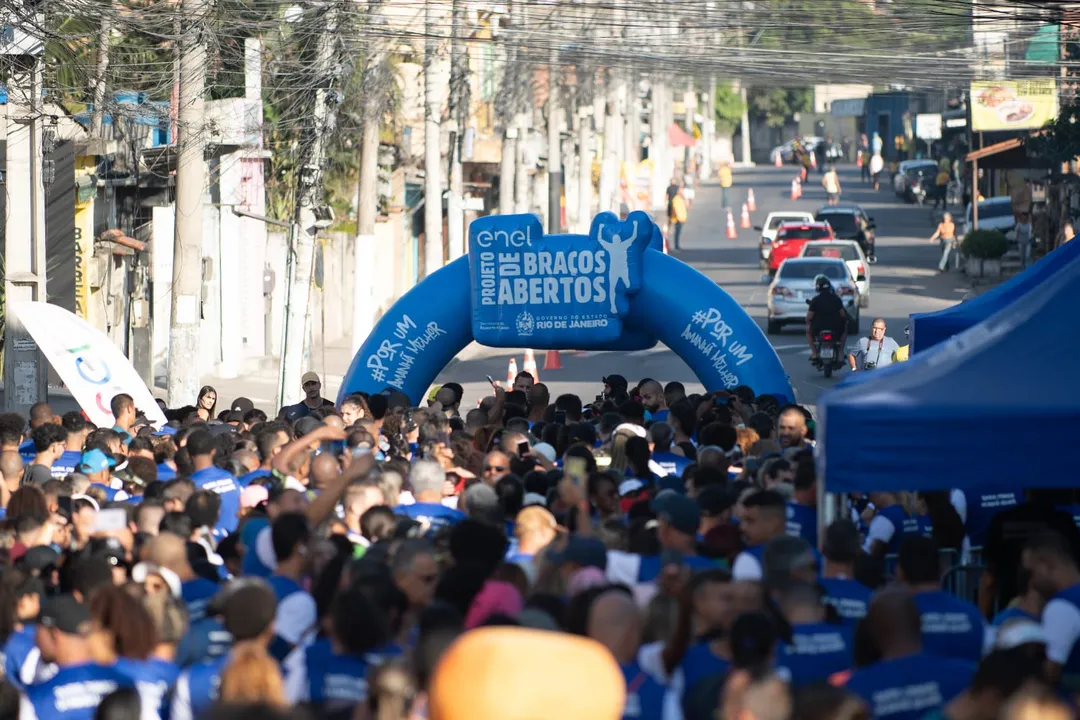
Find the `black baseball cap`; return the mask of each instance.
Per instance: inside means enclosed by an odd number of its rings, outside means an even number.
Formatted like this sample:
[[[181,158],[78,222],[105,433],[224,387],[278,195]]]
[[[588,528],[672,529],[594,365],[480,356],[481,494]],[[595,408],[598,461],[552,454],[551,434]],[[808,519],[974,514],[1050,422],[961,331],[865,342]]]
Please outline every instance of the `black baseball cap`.
[[[738,494],[722,485],[715,484],[707,486],[700,491],[696,498],[697,503],[701,510],[701,514],[706,517],[716,517],[732,507],[737,500]]]
[[[91,630],[91,616],[88,608],[69,594],[65,594],[52,597],[45,602],[40,617],[41,626],[58,630],[63,633],[73,635],[85,635]]]
[[[669,489],[664,489],[652,500],[652,508],[658,517],[678,532],[693,536],[697,533],[700,523],[701,511],[698,505],[693,499]]]
[[[234,400],[229,409],[234,412],[245,413],[255,408],[253,402],[249,399],[245,397],[239,397]]]
[[[56,550],[48,546],[35,546],[28,549],[21,559],[23,567],[32,571],[42,571],[57,565],[60,555]]]

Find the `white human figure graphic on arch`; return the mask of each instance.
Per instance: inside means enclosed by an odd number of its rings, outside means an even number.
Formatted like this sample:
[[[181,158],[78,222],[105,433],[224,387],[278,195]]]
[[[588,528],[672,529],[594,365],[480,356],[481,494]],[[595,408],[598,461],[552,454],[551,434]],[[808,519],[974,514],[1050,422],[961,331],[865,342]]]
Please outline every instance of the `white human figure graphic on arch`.
[[[630,237],[624,240],[619,233],[612,233],[610,241],[604,242],[603,233],[604,226],[600,225],[598,231],[598,241],[608,254],[608,268],[610,311],[612,315],[617,315],[616,298],[617,283],[621,280],[628,289],[630,285],[628,259],[629,247],[635,242],[638,229],[638,222],[633,220],[633,231]]]

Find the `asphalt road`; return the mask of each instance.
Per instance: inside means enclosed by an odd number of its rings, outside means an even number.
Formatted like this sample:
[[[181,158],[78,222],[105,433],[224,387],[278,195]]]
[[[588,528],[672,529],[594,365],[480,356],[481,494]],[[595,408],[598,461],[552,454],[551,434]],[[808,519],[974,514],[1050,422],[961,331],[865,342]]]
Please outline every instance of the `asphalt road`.
[[[860,183],[858,171],[853,165],[841,168],[842,202],[858,202],[877,223],[877,264],[871,268],[872,293],[869,307],[863,310],[861,330],[866,334],[874,316],[886,318],[888,335],[904,345],[903,330],[911,313],[933,311],[958,303],[969,289],[960,274],[939,275],[937,271],[938,245],[926,242],[933,230],[928,209],[905,205],[892,191],[891,181],[877,193]],[[671,253],[699,270],[728,292],[765,329],[767,289],[758,262],[759,232],[740,229],[735,240],[725,238],[726,213],[721,204],[721,188],[711,184],[699,188],[682,235],[680,250]],[[684,362],[664,346],[635,353],[590,352],[563,352],[561,370],[545,371],[543,353],[538,356],[540,380],[549,386],[553,396],[571,392],[587,400],[601,391],[601,377],[615,372],[626,376],[632,384],[645,377],[685,383],[691,392],[703,389]],[[824,204],[825,196],[813,172],[799,200],[790,200],[790,184],[797,171],[791,166],[780,168],[768,167],[737,171],[730,197],[737,222],[748,189],[754,190],[757,210],[751,214],[752,224],[761,224],[769,212],[789,209],[815,211]],[[789,327],[769,338],[787,370],[800,402],[813,407],[819,395],[845,376],[846,370],[828,380],[810,365],[803,327]],[[490,392],[485,375],[505,381],[509,359],[513,356],[521,370],[524,351],[473,349],[446,368],[437,382],[457,381],[465,387],[467,404]]]

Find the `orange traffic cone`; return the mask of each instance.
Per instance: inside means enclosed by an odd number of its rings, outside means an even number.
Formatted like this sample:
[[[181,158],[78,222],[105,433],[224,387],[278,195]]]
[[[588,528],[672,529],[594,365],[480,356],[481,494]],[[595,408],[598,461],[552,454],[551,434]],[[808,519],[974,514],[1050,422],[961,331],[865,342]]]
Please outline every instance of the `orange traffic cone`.
[[[863,164],[863,157],[862,152],[858,152],[857,155],[857,168],[861,168]]]
[[[811,167],[815,169],[817,168],[816,154],[811,152],[810,157]]]
[[[740,221],[740,227],[743,229],[751,229],[751,222],[748,204],[744,202],[742,206]]]
[[[782,167],[783,163],[782,164],[782,159],[780,153],[775,154],[775,164],[774,162],[775,167]]]
[[[516,359],[512,357],[509,361],[507,377],[507,389],[509,390],[513,389],[515,379],[518,373]]]
[[[795,200],[799,198],[800,193],[799,184],[797,179],[793,179],[791,183],[790,199]]]
[[[526,349],[523,364],[523,371],[531,375],[534,381],[538,383],[540,381],[534,351],[531,349]]]
[[[558,370],[562,369],[560,354],[558,350],[548,350],[545,356],[545,371]]]
[[[752,212],[756,211],[756,203],[753,189],[748,189],[746,204],[747,208]]]
[[[731,211],[730,207],[727,211],[726,228],[726,237],[729,239],[735,239],[737,236],[737,232],[732,211]]]

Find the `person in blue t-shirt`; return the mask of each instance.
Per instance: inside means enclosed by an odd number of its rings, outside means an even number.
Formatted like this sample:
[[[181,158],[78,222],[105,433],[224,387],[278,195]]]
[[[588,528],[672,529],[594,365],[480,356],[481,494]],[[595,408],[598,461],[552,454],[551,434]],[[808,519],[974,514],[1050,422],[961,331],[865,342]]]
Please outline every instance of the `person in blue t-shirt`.
[[[274,632],[274,621],[277,605],[273,590],[262,580],[251,579],[230,588],[222,599],[221,606],[225,628],[234,638],[237,645],[256,645],[264,648],[268,647]],[[170,703],[169,720],[193,720],[204,712],[217,698],[222,672],[231,658],[231,653],[198,663],[182,671],[177,679]]]
[[[870,499],[877,509],[875,514],[868,527],[864,548],[868,553],[880,557],[897,553],[903,540],[910,536],[931,536],[932,527],[927,517],[909,512],[895,493],[870,493]]]
[[[156,593],[142,597],[142,604],[154,626],[156,643],[146,658],[119,657],[114,667],[134,680],[141,696],[153,702],[152,708],[162,717],[166,717],[167,710],[166,697],[178,678],[181,668],[175,661],[177,646],[186,631],[186,612],[182,603],[169,593]]]
[[[786,535],[787,505],[783,496],[773,490],[761,490],[752,494],[743,501],[743,512],[740,526],[746,545],[736,558],[732,567],[733,578],[737,580],[761,580],[763,576],[762,559],[766,545],[774,539]]]
[[[977,607],[942,590],[939,546],[933,538],[909,537],[901,543],[897,566],[897,578],[911,589],[920,614],[923,652],[977,663],[982,656],[986,638],[985,622]]]
[[[270,645],[271,654],[281,663],[308,635],[317,631],[318,612],[313,597],[304,587],[309,566],[308,551],[312,535],[306,517],[300,513],[287,513],[278,517],[271,526],[271,539],[276,560],[275,572],[267,579],[277,598],[277,612],[274,625],[275,635]]]
[[[950,500],[964,524],[970,544],[974,547],[982,547],[986,539],[986,533],[993,518],[999,513],[1023,502],[1023,492],[1014,490],[996,490],[981,492],[970,490],[953,490],[950,496]]]
[[[94,661],[88,637],[92,627],[89,609],[70,595],[59,595],[50,599],[43,608],[37,635],[37,644],[43,659],[56,663],[58,670],[50,679],[26,687],[20,705],[20,720],[92,720],[98,706],[104,698],[116,689],[134,687],[134,681],[116,668],[98,664]],[[143,700],[148,708],[153,707],[151,700]]]
[[[682,455],[675,454],[671,450],[675,437],[673,428],[667,422],[654,422],[648,429],[648,439],[652,453],[652,460],[656,463],[669,475],[673,475],[681,478],[686,468],[690,465],[691,461]]]
[[[365,589],[354,586],[339,593],[332,602],[329,615],[329,637],[320,639],[305,647],[297,648],[287,659],[284,667],[287,699],[292,703],[311,703],[323,714],[366,703],[368,699],[368,675],[372,668],[377,667],[388,658],[399,656],[403,650],[392,642],[390,620]]]
[[[647,414],[647,419],[656,422],[666,422],[669,414],[662,384],[654,380],[649,379],[643,381],[639,387],[640,402]]]
[[[465,514],[459,510],[442,505],[443,491],[446,480],[446,473],[435,460],[420,459],[409,470],[409,482],[412,488],[415,503],[410,505],[400,505],[394,509],[395,513],[420,522],[424,532],[436,531],[444,527],[455,525],[465,519]]]
[[[812,462],[800,462],[795,469],[793,479],[794,490],[792,501],[787,503],[787,517],[786,530],[787,534],[803,538],[813,547],[817,547],[818,543],[817,503],[816,476]]]
[[[855,573],[855,564],[860,552],[858,527],[851,520],[837,520],[827,528],[823,552],[824,561],[822,575],[819,582],[824,592],[824,602],[834,607],[838,615],[847,623],[853,625],[865,617],[872,593],[872,590],[854,579]]]
[[[666,687],[643,670],[637,658],[642,636],[643,622],[640,613],[629,592],[622,588],[604,591],[593,600],[588,612],[587,623],[587,635],[606,647],[619,665],[625,679],[627,690],[623,718],[634,718],[642,720],[662,720]]]
[[[796,688],[812,683],[825,681],[833,674],[850,669],[853,663],[852,628],[848,625],[827,622],[820,589],[812,584],[795,581],[780,589],[779,607],[782,614],[791,627],[790,641],[780,643],[777,654],[777,665],[787,668],[790,673],[792,687]]]
[[[975,671],[976,664],[947,657],[941,657],[924,652],[920,635],[920,613],[914,597],[906,588],[892,587],[875,594],[865,619],[867,633],[878,651],[879,661],[855,669],[846,682],[846,688],[867,702],[875,720],[921,720],[926,714],[938,710],[966,689]]]
[[[82,448],[89,431],[89,427],[81,412],[71,411],[63,415],[61,424],[67,433],[67,437],[64,451],[58,459],[53,463],[52,472],[54,478],[66,478],[69,474],[76,472],[82,457]]]
[[[1042,614],[1042,624],[1047,643],[1046,654],[1051,673],[1051,680],[1057,680],[1062,688],[1072,694],[1080,690],[1080,607],[1080,569],[1067,540],[1056,533],[1047,532],[1031,537],[1022,551],[1022,566],[1030,575],[1030,585],[1048,599]]]
[[[214,438],[208,431],[199,429],[192,432],[188,437],[186,447],[196,471],[190,476],[197,489],[207,490],[215,493],[221,497],[220,514],[214,533],[223,536],[237,529],[240,506],[240,488],[231,472],[214,466],[214,461],[217,451],[217,444]]]
[[[205,617],[209,603],[220,589],[219,585],[195,573],[188,560],[186,540],[169,532],[163,533],[149,540],[143,550],[143,556],[148,559],[132,568],[132,580],[145,586],[148,592],[166,591],[181,599],[187,607],[189,622],[194,624]]]
[[[1039,622],[1046,604],[1048,600],[1030,583],[1030,573],[1022,567],[1017,571],[1017,583],[1018,595],[1010,605],[996,614],[990,623],[995,632],[1005,623],[1012,620],[1021,619]]]
[[[30,432],[44,424],[53,422],[55,416],[52,407],[46,402],[39,402],[31,406],[29,414],[29,428]],[[18,443],[18,452],[22,457],[25,464],[31,464],[36,454],[33,440],[27,432],[25,440],[19,443],[19,438],[13,438],[14,442]],[[25,431],[26,425],[19,427],[19,432]]]

